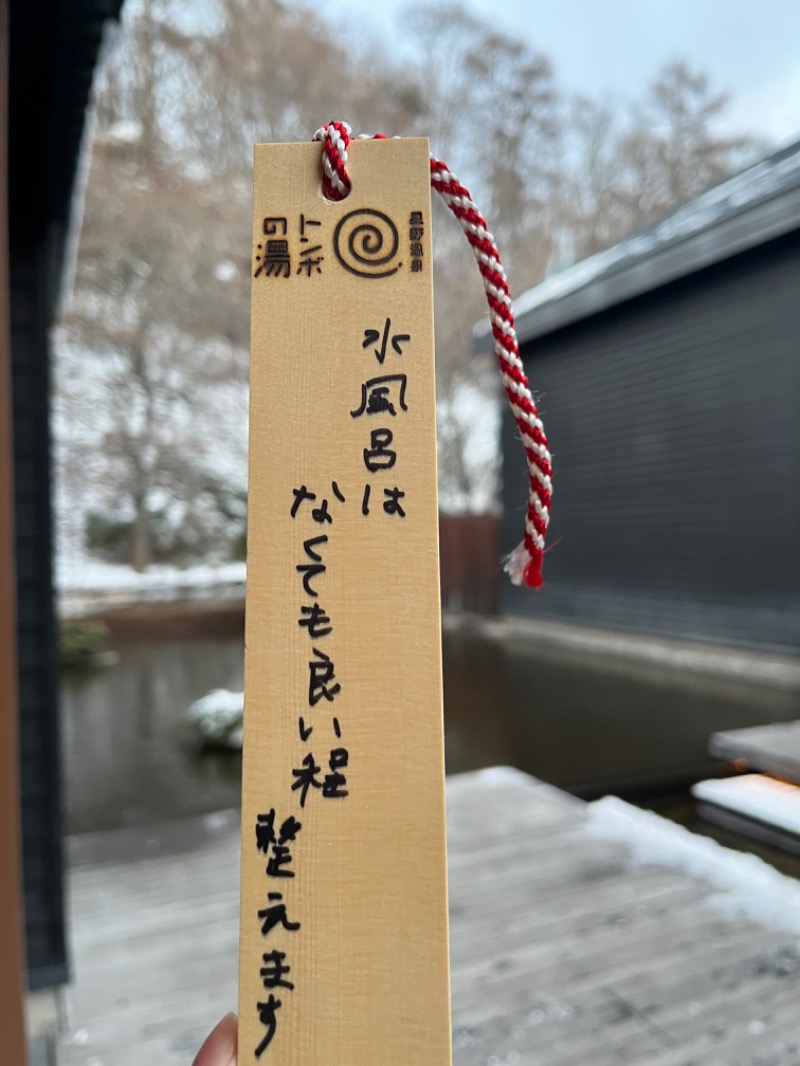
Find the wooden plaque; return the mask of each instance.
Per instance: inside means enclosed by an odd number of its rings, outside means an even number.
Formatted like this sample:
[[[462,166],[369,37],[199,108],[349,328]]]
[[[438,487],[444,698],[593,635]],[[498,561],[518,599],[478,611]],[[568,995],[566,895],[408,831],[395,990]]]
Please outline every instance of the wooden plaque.
[[[438,555],[430,191],[427,140],[354,141],[350,149],[351,194],[339,204],[323,199],[320,144],[256,146],[254,189],[248,564],[247,588],[239,1015],[239,1066],[273,1062],[285,1066],[450,1066],[450,1027]]]

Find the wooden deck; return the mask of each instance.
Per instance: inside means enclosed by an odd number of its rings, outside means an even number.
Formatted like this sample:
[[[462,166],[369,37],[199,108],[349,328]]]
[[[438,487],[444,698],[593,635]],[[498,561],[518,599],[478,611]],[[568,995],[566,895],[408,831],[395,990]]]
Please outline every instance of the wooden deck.
[[[800,886],[750,858],[722,850],[648,814],[627,811],[613,800],[587,806],[514,770],[494,769],[448,779],[454,1066],[791,1066],[800,1062]],[[236,1000],[238,825],[232,813],[146,831],[128,830],[76,839],[71,845],[71,914],[75,982],[67,993],[68,1031],[58,1044],[58,1066],[188,1066],[206,1031]]]

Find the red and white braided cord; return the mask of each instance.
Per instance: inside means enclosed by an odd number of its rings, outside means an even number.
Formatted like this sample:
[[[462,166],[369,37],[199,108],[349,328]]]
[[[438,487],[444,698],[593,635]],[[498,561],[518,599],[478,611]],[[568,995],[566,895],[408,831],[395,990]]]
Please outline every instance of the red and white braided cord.
[[[514,584],[537,588],[542,586],[541,570],[551,503],[552,483],[551,459],[543,426],[531,394],[519,351],[509,288],[497,247],[485,221],[466,189],[441,161],[430,156],[431,183],[458,220],[471,247],[481,274],[488,303],[495,350],[501,375],[513,416],[521,435],[528,462],[530,484],[524,538],[505,560],[504,568]],[[335,121],[323,126],[313,137],[323,143],[323,190],[329,199],[339,201],[349,194],[351,184],[346,170],[348,146],[352,135],[348,123]]]

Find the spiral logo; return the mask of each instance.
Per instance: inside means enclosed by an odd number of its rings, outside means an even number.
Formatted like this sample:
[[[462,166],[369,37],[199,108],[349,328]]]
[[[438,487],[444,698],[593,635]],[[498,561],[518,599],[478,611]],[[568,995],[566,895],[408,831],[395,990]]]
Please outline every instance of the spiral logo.
[[[357,209],[342,217],[334,232],[333,244],[336,257],[344,268],[357,276],[369,278],[379,278],[391,276],[401,267],[401,263],[389,266],[398,253],[399,241],[397,228],[390,218],[381,212],[370,209]]]

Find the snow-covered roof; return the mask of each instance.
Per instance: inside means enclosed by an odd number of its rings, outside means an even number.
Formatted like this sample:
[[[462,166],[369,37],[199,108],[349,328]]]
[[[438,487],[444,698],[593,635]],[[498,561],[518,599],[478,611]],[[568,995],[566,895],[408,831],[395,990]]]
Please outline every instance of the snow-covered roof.
[[[521,344],[768,241],[800,227],[800,141],[792,143],[674,210],[671,214],[649,228],[550,277],[513,301],[518,335]],[[489,333],[488,321],[475,328],[478,348],[488,347]]]

